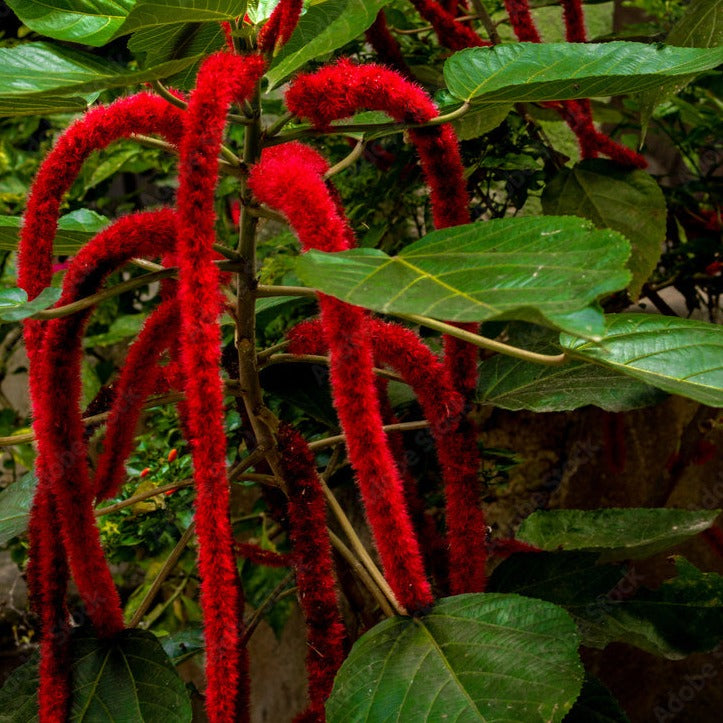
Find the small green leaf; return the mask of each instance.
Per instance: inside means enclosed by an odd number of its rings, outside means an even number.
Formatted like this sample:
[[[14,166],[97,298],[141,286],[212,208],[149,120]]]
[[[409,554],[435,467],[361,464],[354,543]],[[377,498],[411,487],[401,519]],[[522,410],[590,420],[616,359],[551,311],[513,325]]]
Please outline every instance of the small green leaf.
[[[594,510],[558,510],[536,511],[523,521],[516,535],[517,539],[545,550],[581,550],[602,553],[605,560],[644,558],[670,548],[711,527],[720,510],[690,510],[666,508],[630,508],[624,509],[606,508]]]
[[[181,23],[209,22],[214,23],[230,20],[245,14],[247,0],[137,0],[124,22],[115,33],[115,38],[142,30]]]
[[[266,75],[269,82],[269,89],[276,87],[283,80],[311,60],[324,56],[341,47],[358,36],[371,26],[379,11],[391,0],[322,0],[308,7],[288,42],[283,46],[273,61]]]
[[[571,168],[563,168],[545,188],[542,197],[543,213],[557,216],[564,215],[573,215],[590,219],[599,228],[610,228],[623,234],[631,243],[632,251],[628,266],[632,273],[632,280],[629,286],[629,292],[632,298],[637,298],[643,285],[657,265],[665,238],[667,209],[663,194],[656,181],[644,170],[626,170],[611,161],[601,159],[585,160]]]
[[[195,62],[196,58],[184,58],[166,62],[152,68],[132,71],[121,65],[90,54],[43,42],[21,44],[11,48],[0,48],[0,101],[9,103],[16,98],[26,101],[45,95],[56,97],[65,94],[73,95],[110,88],[126,87],[174,75]]]
[[[147,317],[146,314],[141,313],[139,314],[127,314],[117,317],[111,324],[109,328],[106,332],[87,337],[83,341],[84,348],[102,347],[109,346],[135,336],[139,333]]]
[[[557,723],[570,710],[581,688],[583,671],[577,655],[578,638],[573,621],[562,609],[549,603],[513,595],[489,593],[461,595],[440,600],[429,613],[413,618],[391,618],[377,625],[358,639],[337,675],[326,709],[328,723],[351,723],[387,720],[410,721],[474,721],[495,720]]]
[[[688,397],[707,405],[717,407],[723,406],[723,327],[701,321],[648,314],[617,314],[606,316],[606,332],[600,342],[591,342],[565,335],[561,335],[561,345],[571,357],[599,364],[634,377],[645,383],[670,393]]]
[[[198,627],[190,627],[163,637],[160,641],[166,654],[175,666],[176,665],[204,651],[205,645],[202,628]]]
[[[190,723],[192,716],[191,706],[185,686],[154,635],[146,631],[124,630],[112,639],[99,640],[82,628],[72,632],[71,649],[71,699],[70,722],[91,721],[95,723],[121,723],[162,721],[166,723]],[[0,723],[29,723],[37,721],[38,660],[35,655],[29,662],[17,669],[0,690]]]
[[[91,238],[110,223],[109,219],[88,209],[80,209],[62,216],[59,220],[57,232],[53,244],[53,254],[58,255],[73,255]],[[0,250],[15,251],[19,241],[19,232],[21,224],[21,218],[12,216],[0,216]]]
[[[60,297],[62,292],[61,288],[51,287],[46,287],[32,301],[28,301],[26,292],[21,289],[9,289],[0,291],[0,319],[9,322],[19,321],[28,317],[55,304]]]
[[[34,473],[29,472],[0,492],[0,546],[7,544],[11,539],[24,533],[27,528],[29,514],[37,482]]]
[[[588,405],[593,405],[609,411],[617,412],[647,406],[661,401],[665,396],[664,392],[618,371],[572,359],[561,366],[547,366],[503,355],[496,355],[480,364],[477,392],[478,402],[512,410],[524,409],[539,412],[568,411]],[[533,352],[558,355],[562,349],[552,341],[558,336],[545,328],[525,326],[525,330],[511,331],[509,343]]]
[[[490,104],[476,105],[467,113],[452,123],[459,139],[466,140],[476,138],[498,127],[505,119],[512,108],[512,105],[494,103]],[[441,113],[446,112],[441,109]]]
[[[308,252],[296,260],[297,273],[304,283],[348,302],[384,313],[425,315],[436,319],[454,321],[484,321],[496,318],[528,320],[567,329],[580,329],[579,333],[594,336],[602,332],[602,315],[591,305],[601,296],[625,286],[630,275],[623,267],[629,253],[629,243],[616,232],[595,230],[590,222],[571,217],[527,217],[499,219],[435,231],[391,257],[376,249],[358,249],[337,253]]]
[[[136,1],[134,0],[8,0],[7,3],[26,26],[38,33],[55,39],[80,43],[93,46],[101,46],[108,42],[123,22]]]
[[[448,89],[457,98],[469,101],[528,102],[611,96],[657,88],[661,83],[674,78],[689,78],[700,72],[714,68],[723,61],[723,47],[713,49],[681,48],[629,42],[612,42],[600,44],[549,43],[518,43],[462,50],[448,59],[443,69]]]

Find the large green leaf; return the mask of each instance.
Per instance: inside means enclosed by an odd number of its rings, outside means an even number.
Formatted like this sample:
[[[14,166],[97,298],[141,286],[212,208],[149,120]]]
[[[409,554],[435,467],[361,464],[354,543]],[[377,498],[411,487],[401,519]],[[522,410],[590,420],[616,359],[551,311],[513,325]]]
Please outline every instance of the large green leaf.
[[[637,298],[644,283],[655,268],[661,254],[666,232],[666,204],[663,194],[656,181],[644,170],[626,170],[611,161],[601,159],[585,160],[571,168],[563,168],[545,188],[542,197],[543,212],[552,215],[574,215],[590,219],[598,228],[610,228],[620,232],[631,242],[632,251],[628,264],[633,276],[628,290],[632,298]]]
[[[654,404],[665,397],[665,393],[636,379],[611,369],[573,359],[560,366],[547,366],[503,355],[497,355],[479,365],[478,402],[513,410],[525,409],[540,412],[565,411],[589,405],[617,412]],[[526,326],[510,334],[510,343],[530,351],[548,354],[558,354],[561,350],[554,333],[546,329]]]
[[[57,97],[44,95],[39,97],[35,96],[25,97],[0,97],[0,117],[46,115],[58,113],[71,113],[84,112],[87,108],[87,102],[81,97]]]
[[[632,376],[646,383],[671,393],[688,397],[710,406],[719,407],[723,405],[723,327],[701,321],[648,314],[617,314],[606,316],[606,331],[601,341],[594,343],[566,335],[561,336],[561,345],[571,357],[599,364]]]
[[[71,699],[70,722],[92,721],[98,723],[190,723],[192,716],[191,705],[185,687],[155,636],[149,632],[137,630],[125,630],[110,640],[98,640],[83,628],[73,632],[71,644]],[[30,661],[16,670],[0,691],[0,723],[29,723],[37,721],[37,700],[38,670],[37,657],[32,657]]]
[[[119,64],[85,53],[43,42],[21,44],[11,48],[0,48],[0,101],[9,102],[17,98],[25,100],[44,95],[57,96],[65,94],[77,94],[109,88],[124,87],[174,75],[195,62],[197,58],[186,58],[170,61],[148,69],[132,71]]]
[[[391,0],[322,0],[309,6],[288,42],[283,46],[273,61],[266,75],[270,89],[276,86],[289,75],[303,66],[309,61],[328,54],[349,42],[365,31],[374,21],[378,13]]]
[[[72,255],[96,234],[109,224],[109,219],[88,209],[79,209],[63,216],[59,220],[57,233],[53,245],[53,252],[57,255]],[[0,249],[11,251],[17,249],[21,222],[21,218],[12,216],[0,216]]]
[[[723,0],[692,0],[683,15],[671,29],[666,39],[666,43],[673,46],[705,48],[712,48],[723,45]],[[640,102],[640,111],[643,128],[646,128],[655,107],[670,98],[684,87],[689,79],[684,78],[666,84],[661,87],[641,93]]]
[[[116,37],[132,33],[149,28],[155,28],[165,25],[173,25],[184,22],[219,22],[233,19],[244,14],[248,0],[136,0],[135,5],[115,34]]]
[[[219,23],[181,23],[148,28],[134,33],[128,42],[128,47],[135,55],[142,67],[151,67],[174,59],[192,56],[200,59],[179,73],[168,78],[167,83],[175,88],[188,90],[194,87],[196,74],[202,58],[224,47],[225,43],[224,35]]]
[[[440,600],[429,613],[413,618],[391,618],[379,624],[358,640],[338,673],[326,710],[329,723],[356,723],[362,721],[483,721],[560,722],[576,700],[582,684],[582,669],[577,654],[578,638],[573,621],[562,609],[549,603],[518,596],[490,593],[462,595]]]
[[[606,508],[593,510],[558,510],[536,511],[523,521],[516,535],[517,539],[545,550],[554,551],[559,549],[601,552],[605,560],[643,558],[672,547],[711,527],[720,510],[690,510],[667,508]]]
[[[602,44],[549,43],[544,44],[524,43],[465,49],[455,54],[444,65],[444,75],[448,88],[455,97],[465,100],[525,102],[608,96],[637,92],[658,87],[663,82],[673,79],[689,78],[698,73],[715,67],[723,61],[723,47],[714,49],[680,48],[629,42],[611,42]]]
[[[386,313],[418,314],[449,321],[483,321],[495,318],[514,318],[546,323],[566,329],[574,326],[590,336],[600,333],[601,316],[592,312],[578,315],[599,297],[625,286],[630,273],[623,268],[629,252],[628,242],[616,232],[595,230],[590,222],[572,217],[527,217],[499,219],[435,231],[404,249],[394,258],[376,249],[358,249],[337,253],[310,252],[299,257],[296,263],[299,276],[303,282],[348,302]]]
[[[93,46],[102,46],[111,39],[116,31],[122,24],[136,0],[6,0],[8,4],[22,21],[26,25],[37,33],[56,39],[81,43]]]
[[[13,538],[24,533],[27,528],[29,514],[37,481],[34,473],[30,472],[0,492],[0,546],[4,545]]]

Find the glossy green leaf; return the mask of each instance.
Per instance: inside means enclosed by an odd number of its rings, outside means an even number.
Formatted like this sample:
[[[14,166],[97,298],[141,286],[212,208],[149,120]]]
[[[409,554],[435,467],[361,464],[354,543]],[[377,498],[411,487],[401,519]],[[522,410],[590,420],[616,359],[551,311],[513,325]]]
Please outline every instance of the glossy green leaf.
[[[654,89],[667,80],[686,78],[715,67],[723,61],[723,47],[714,49],[680,48],[629,42],[612,42],[601,44],[544,43],[516,43],[490,47],[465,49],[455,54],[445,63],[444,74],[449,91],[458,99],[506,102],[527,102],[610,96]]]
[[[628,242],[616,232],[595,230],[590,222],[576,218],[527,217],[499,219],[435,231],[391,257],[376,249],[358,249],[337,253],[308,252],[297,259],[297,273],[304,283],[348,302],[385,313],[425,315],[436,319],[455,321],[483,321],[495,318],[513,318],[545,323],[565,329],[576,328],[591,336],[602,332],[602,315],[588,306],[601,296],[624,287],[629,279],[629,272],[623,268],[630,250]]]
[[[8,103],[17,97],[24,101],[42,95],[56,96],[67,94],[73,95],[110,88],[126,87],[173,75],[195,62],[196,58],[185,58],[170,61],[148,69],[131,71],[124,66],[90,54],[43,42],[21,44],[11,48],[0,48],[0,101]]]
[[[720,510],[692,510],[665,508],[606,508],[593,510],[556,510],[536,511],[523,521],[516,535],[517,539],[545,550],[581,550],[603,553],[604,560],[644,558],[670,548],[711,527]]]
[[[69,717],[70,723],[89,721],[96,723],[190,723],[192,716],[191,706],[185,686],[154,635],[146,631],[125,630],[110,640],[98,640],[85,629],[79,629],[73,632],[71,644],[71,707]],[[38,664],[35,655],[30,661],[16,670],[0,690],[0,723],[29,723],[37,721]]]
[[[578,638],[573,621],[562,609],[549,603],[513,595],[489,593],[461,595],[440,600],[429,613],[413,618],[391,618],[377,625],[358,640],[337,675],[326,709],[328,723],[351,723],[387,720],[429,722],[447,720],[467,721],[500,720],[523,723],[561,721],[572,706],[580,691],[583,673],[577,654]]]
[[[168,85],[180,89],[189,90],[194,87],[196,74],[202,58],[224,47],[225,40],[222,28],[216,23],[180,23],[149,28],[135,32],[128,41],[128,46],[140,63],[141,67],[150,67],[179,58],[192,57],[199,58],[194,64],[185,68],[181,72],[167,78]]]
[[[361,34],[373,23],[378,13],[391,0],[322,0],[308,7],[288,42],[282,47],[274,59],[266,75],[270,90],[309,61],[328,54],[341,47]]]
[[[547,184],[542,196],[542,205],[544,213],[552,215],[573,215],[590,219],[599,228],[609,228],[621,232],[631,243],[632,251],[628,264],[633,276],[628,290],[632,298],[637,298],[643,285],[655,268],[662,252],[662,244],[665,239],[667,210],[664,196],[656,181],[644,170],[626,170],[611,161],[601,159],[585,160],[571,168],[564,168]]]
[[[671,29],[666,39],[666,44],[682,47],[713,48],[723,45],[723,0],[692,0],[681,17]],[[639,100],[642,125],[646,128],[655,107],[664,102],[677,93],[687,84],[688,78],[683,78],[652,90],[642,92]]]
[[[723,327],[701,321],[648,314],[618,314],[606,316],[605,336],[598,342],[591,342],[564,334],[561,339],[562,347],[574,358],[596,363],[626,374],[670,393],[688,397],[707,405],[717,407],[723,407]]]
[[[35,475],[29,472],[0,492],[0,546],[7,544],[11,539],[24,533],[27,528],[29,514],[37,482]]]
[[[48,308],[54,304],[60,297],[62,290],[56,287],[49,287],[42,290],[32,301],[28,301],[26,292],[19,288],[0,290],[0,319],[9,322],[19,321],[33,315],[37,312]]]
[[[45,95],[41,96],[17,97],[0,97],[0,117],[30,116],[60,113],[71,113],[84,112],[87,108],[87,102],[81,97],[57,97]]]
[[[573,359],[560,366],[547,366],[503,355],[496,355],[480,364],[477,402],[512,410],[528,410],[540,412],[566,411],[589,405],[616,412],[642,407],[659,402],[665,397],[665,393],[636,379],[611,369]],[[557,335],[548,330],[537,327],[528,327],[523,331],[510,336],[509,343],[527,350],[547,354],[560,354],[560,345],[553,342]]]
[[[72,255],[96,234],[109,224],[109,219],[88,209],[79,209],[59,218],[58,228],[53,246],[54,255]],[[21,218],[10,216],[0,216],[0,250],[17,250]]]
[[[24,24],[36,32],[55,39],[76,42],[94,46],[101,46],[108,42],[123,23],[136,0],[6,0],[8,4]]]
[[[116,37],[151,28],[157,28],[164,25],[173,25],[183,22],[211,22],[216,23],[236,18],[245,14],[247,0],[136,0],[134,6],[123,23],[115,33]]]

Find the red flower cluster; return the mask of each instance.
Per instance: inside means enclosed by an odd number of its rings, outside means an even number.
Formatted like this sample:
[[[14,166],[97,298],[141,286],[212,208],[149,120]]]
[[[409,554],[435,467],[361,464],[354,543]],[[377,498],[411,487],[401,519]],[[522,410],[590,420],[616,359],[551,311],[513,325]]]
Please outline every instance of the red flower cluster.
[[[299,20],[303,6],[303,0],[280,0],[267,22],[258,34],[257,45],[260,52],[272,52],[285,44],[291,36]]]

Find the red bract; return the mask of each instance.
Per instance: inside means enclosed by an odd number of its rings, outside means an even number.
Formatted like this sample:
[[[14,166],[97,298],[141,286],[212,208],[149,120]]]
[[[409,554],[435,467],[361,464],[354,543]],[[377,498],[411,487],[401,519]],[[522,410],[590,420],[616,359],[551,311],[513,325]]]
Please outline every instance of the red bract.
[[[344,629],[339,613],[333,573],[333,560],[326,524],[326,507],[313,456],[304,438],[291,427],[283,424],[278,433],[279,450],[288,496],[289,533],[293,547],[293,557],[300,602],[306,619],[307,639],[307,666],[310,704],[304,720],[317,720],[324,721],[323,706],[331,691],[335,674],[343,659],[343,645]]]
[[[181,355],[185,378],[188,434],[194,461],[194,476],[197,488],[196,521],[199,544],[199,568],[201,576],[201,603],[204,613],[207,663],[207,712],[212,723],[224,723],[248,716],[246,696],[239,696],[240,686],[246,686],[247,657],[241,647],[238,625],[242,612],[229,515],[229,491],[225,466],[226,446],[222,381],[219,374],[220,354],[220,334],[218,319],[222,306],[219,289],[219,273],[213,262],[215,231],[214,193],[218,174],[218,158],[228,111],[232,102],[241,102],[253,93],[265,65],[261,57],[218,53],[207,58],[202,65],[184,119],[184,134],[180,149],[177,239],[179,284]]]
[[[362,310],[321,294],[319,300],[325,338],[331,353],[331,381],[335,404],[346,439],[350,460],[356,472],[369,520],[382,561],[392,587],[402,604],[414,612],[432,603],[431,590],[425,577],[421,556],[404,500],[403,486],[384,435],[372,368],[372,352],[366,330],[366,318]],[[303,248],[339,251],[347,247],[350,232],[323,180],[327,164],[319,154],[297,143],[290,143],[267,150],[249,175],[249,185],[258,199],[283,213],[296,232]]]

